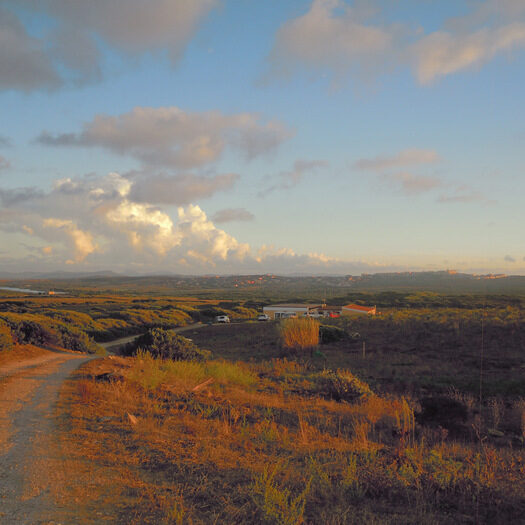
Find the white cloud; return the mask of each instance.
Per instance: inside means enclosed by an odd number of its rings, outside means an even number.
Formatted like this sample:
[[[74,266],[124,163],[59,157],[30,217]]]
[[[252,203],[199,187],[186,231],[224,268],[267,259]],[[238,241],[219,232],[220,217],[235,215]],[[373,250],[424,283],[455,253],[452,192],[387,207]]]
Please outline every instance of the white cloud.
[[[284,273],[342,273],[370,269],[366,263],[351,263],[316,253],[300,254],[289,248],[277,248],[265,246],[258,250],[240,241],[215,225],[200,206],[192,204],[179,207],[175,218],[165,210],[149,203],[135,202],[132,198],[133,182],[117,173],[112,173],[104,177],[90,176],[57,180],[49,192],[34,191],[30,188],[8,190],[10,196],[0,209],[0,227],[2,231],[24,236],[23,252],[31,254],[19,261],[19,269],[58,269],[67,265],[85,269],[112,269],[120,271],[204,273],[211,271],[225,273],[277,272]],[[246,216],[246,210],[231,210],[229,215]],[[11,257],[9,264],[16,265],[16,260]]]
[[[318,69],[330,69],[340,74],[354,69],[361,74],[367,74],[381,67],[386,67],[394,48],[398,30],[393,27],[383,27],[365,23],[361,18],[359,10],[348,6],[345,2],[338,0],[314,0],[308,12],[284,24],[278,31],[270,58],[274,70],[281,74],[290,70],[290,65]]]
[[[515,23],[493,29],[483,28],[471,33],[461,34],[455,34],[438,31],[423,38],[413,46],[411,50],[414,58],[417,77],[421,84],[428,84],[440,77],[452,74],[465,69],[479,67],[492,59],[499,53],[521,47],[525,47],[525,23]]]
[[[226,115],[218,111],[198,112],[186,112],[176,107],[138,107],[129,112],[118,116],[98,115],[90,122],[86,123],[80,133],[67,133],[54,136],[44,131],[37,140],[42,144],[56,146],[72,146],[101,147],[121,155],[129,155],[141,161],[144,165],[183,168],[193,168],[212,163],[218,160],[227,147],[239,151],[248,159],[268,152],[274,149],[285,140],[292,136],[292,131],[277,121],[263,122],[258,115],[247,113]]]
[[[150,248],[157,254],[162,256],[180,243],[180,240],[174,231],[173,223],[169,215],[151,206],[143,204],[130,202],[124,199],[116,208],[109,210],[105,216],[110,225],[116,226],[119,230],[127,235],[131,246],[139,251]]]
[[[419,83],[427,86],[439,78],[465,70],[480,67],[500,54],[525,47],[525,3],[521,0],[487,0],[483,2],[471,2],[471,10],[467,14],[446,20],[444,26],[427,34],[418,26],[387,25],[373,9],[363,10],[351,7],[343,0],[313,0],[307,13],[285,23],[277,32],[270,60],[274,73],[282,74],[298,67],[309,69],[323,74],[328,71],[337,79],[343,74],[356,73],[360,76],[387,72],[402,67],[411,67]]]
[[[254,220],[254,215],[250,212],[244,208],[228,208],[217,211],[212,218],[213,222],[217,223],[238,222],[238,221],[245,222]]]
[[[74,248],[76,262],[81,262],[98,248],[94,242],[92,234],[86,231],[80,230],[72,220],[64,220],[53,218],[48,218],[43,220],[43,228],[52,228],[63,231],[69,237]],[[70,258],[66,262],[70,263]]]

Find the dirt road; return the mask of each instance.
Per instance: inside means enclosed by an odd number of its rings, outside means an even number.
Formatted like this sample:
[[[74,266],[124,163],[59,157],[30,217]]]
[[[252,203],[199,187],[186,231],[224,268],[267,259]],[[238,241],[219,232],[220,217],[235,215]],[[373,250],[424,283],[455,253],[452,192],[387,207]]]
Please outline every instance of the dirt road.
[[[118,347],[122,346],[133,341],[143,334],[136,335],[128,336],[121,338],[105,342],[99,343],[103,348],[110,352],[114,350]],[[187,331],[198,328],[204,326],[202,323],[195,323],[193,324],[172,329],[171,331],[177,333]]]
[[[48,441],[53,434],[54,424],[54,411],[60,388],[64,380],[77,368],[84,363],[96,357],[62,352],[56,352],[37,358],[11,364],[0,368],[0,524],[43,524],[60,523],[60,511],[50,494],[54,482],[60,473],[56,471],[57,459],[52,458]]]

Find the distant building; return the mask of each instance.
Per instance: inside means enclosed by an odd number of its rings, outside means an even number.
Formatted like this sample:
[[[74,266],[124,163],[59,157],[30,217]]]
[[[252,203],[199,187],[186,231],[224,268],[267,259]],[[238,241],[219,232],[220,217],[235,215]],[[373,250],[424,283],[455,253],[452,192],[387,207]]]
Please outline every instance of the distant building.
[[[263,307],[263,313],[268,315],[270,319],[280,319],[294,317],[309,317],[316,318],[327,317],[336,318],[342,315],[376,315],[376,306],[370,307],[353,304],[349,304],[345,306],[334,306],[323,304],[300,304],[286,303],[267,306]]]
[[[340,317],[342,310],[342,306],[332,306],[324,304],[314,310],[311,315],[314,317],[328,317],[335,318]]]
[[[263,307],[263,313],[267,314],[271,320],[294,317],[299,317],[310,316],[322,305],[304,304],[295,304],[287,303],[285,304],[277,304]]]
[[[349,304],[342,307],[341,311],[341,315],[376,315],[377,311],[376,310],[376,306],[370,307],[353,304]]]

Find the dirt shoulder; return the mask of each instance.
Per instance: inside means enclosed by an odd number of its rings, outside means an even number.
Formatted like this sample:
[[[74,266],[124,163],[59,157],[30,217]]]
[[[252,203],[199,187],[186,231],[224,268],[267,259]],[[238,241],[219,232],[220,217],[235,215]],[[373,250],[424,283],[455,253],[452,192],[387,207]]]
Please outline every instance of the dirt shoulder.
[[[5,350],[0,352],[0,377],[8,374],[10,370],[14,370],[23,362],[33,361],[36,364],[43,362],[48,358],[55,355],[56,352],[32,345],[16,345],[13,349],[6,351]]]

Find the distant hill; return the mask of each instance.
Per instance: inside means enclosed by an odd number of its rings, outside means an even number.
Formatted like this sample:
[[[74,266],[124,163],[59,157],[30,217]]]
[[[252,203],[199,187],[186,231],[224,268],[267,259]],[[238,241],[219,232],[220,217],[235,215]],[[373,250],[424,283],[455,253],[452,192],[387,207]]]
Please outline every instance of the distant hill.
[[[488,275],[477,275],[445,271],[433,272],[408,272],[334,276],[284,276],[267,274],[218,276],[214,275],[198,276],[164,275],[140,276],[123,276],[112,272],[62,273],[1,275],[4,285],[11,283],[18,285],[37,280],[49,288],[68,290],[80,289],[96,292],[107,292],[112,290],[131,293],[185,294],[202,295],[209,293],[225,293],[231,297],[250,296],[283,297],[289,298],[310,296],[318,299],[342,296],[356,292],[408,292],[423,291],[446,294],[490,294],[525,295],[525,276]]]

